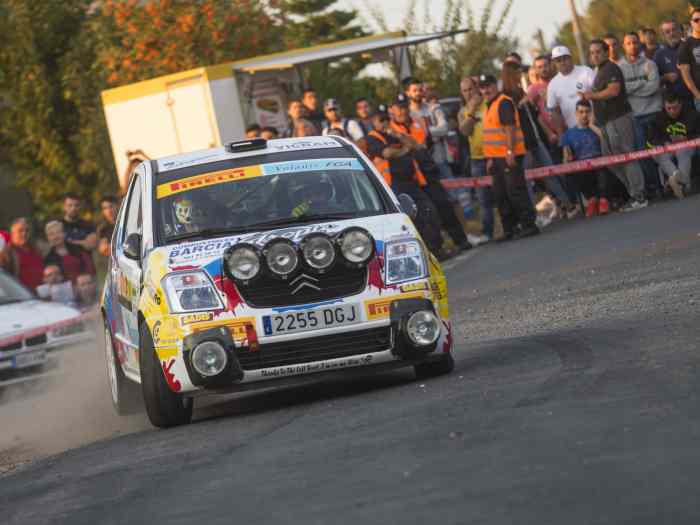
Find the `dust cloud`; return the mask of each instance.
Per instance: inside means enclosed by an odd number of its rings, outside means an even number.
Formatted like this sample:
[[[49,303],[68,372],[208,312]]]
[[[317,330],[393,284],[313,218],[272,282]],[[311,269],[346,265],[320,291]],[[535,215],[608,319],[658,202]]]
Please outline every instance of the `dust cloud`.
[[[9,472],[30,461],[75,448],[100,440],[152,428],[144,412],[124,417],[119,416],[113,411],[109,390],[101,332],[95,329],[93,339],[79,345],[52,352],[40,378],[0,388],[0,474]]]

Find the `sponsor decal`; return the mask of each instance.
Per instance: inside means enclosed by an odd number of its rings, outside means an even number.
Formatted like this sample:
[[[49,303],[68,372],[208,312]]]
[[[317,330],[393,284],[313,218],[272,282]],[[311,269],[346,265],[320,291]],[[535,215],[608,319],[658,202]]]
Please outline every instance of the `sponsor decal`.
[[[338,148],[342,147],[340,143],[332,139],[322,138],[318,138],[316,139],[307,139],[303,140],[295,139],[280,139],[268,141],[267,145],[269,150],[280,152],[289,151],[294,151],[308,149]]]
[[[180,322],[182,326],[203,322],[212,321],[214,317],[213,313],[209,312],[203,312],[199,313],[187,314],[180,317]]]
[[[236,317],[238,318],[221,319],[209,321],[199,322],[193,325],[192,328],[194,332],[203,331],[211,328],[222,327],[222,326],[228,328],[235,342],[242,342],[248,340],[248,326],[255,327],[255,317]]]
[[[391,303],[396,300],[414,298],[423,298],[425,297],[424,293],[418,292],[411,293],[408,293],[396,295],[384,298],[365,301],[365,309],[368,320],[375,320],[389,317]]]
[[[271,175],[309,171],[332,170],[363,170],[362,166],[358,160],[353,158],[336,158],[332,159],[316,159],[271,163],[262,165],[262,171],[264,175]]]
[[[221,152],[213,152],[215,153],[210,153],[204,156],[200,156],[192,158],[187,158],[179,160],[174,160],[158,161],[159,165],[159,171],[167,171],[199,164],[205,161],[221,157]]]
[[[401,285],[400,288],[401,292],[408,292],[428,290],[428,284],[425,282],[419,282],[417,283],[412,283]]]
[[[173,366],[176,363],[174,358],[167,361],[169,362],[162,361],[162,366],[164,375],[167,383],[170,389],[174,392],[179,392],[182,387],[181,383],[177,378],[176,380],[175,374],[171,371]]]
[[[321,362],[266,369],[260,371],[261,377],[266,378],[270,378],[290,376],[338,369],[357,366],[367,365],[371,364],[373,356],[370,354],[362,356],[353,356],[345,359],[341,359],[325,362]]]
[[[233,182],[260,176],[262,173],[259,165],[222,170],[185,178],[158,185],[156,194],[156,198],[160,199],[172,195],[198,188],[225,183]]]
[[[154,323],[152,331],[152,335],[154,343],[157,346],[177,344],[178,338],[178,326],[176,320],[169,318],[162,321],[159,320]]]

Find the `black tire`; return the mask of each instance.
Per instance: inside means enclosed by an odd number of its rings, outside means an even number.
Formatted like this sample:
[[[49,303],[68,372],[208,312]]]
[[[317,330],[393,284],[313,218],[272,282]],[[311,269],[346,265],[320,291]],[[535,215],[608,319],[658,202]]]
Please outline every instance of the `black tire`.
[[[421,380],[451,373],[454,368],[454,360],[450,352],[436,361],[414,365],[415,374],[417,379]]]
[[[110,391],[113,408],[117,414],[122,416],[137,413],[143,411],[143,402],[139,385],[126,378],[122,369],[118,364],[116,352],[113,345],[111,332],[106,322],[104,324],[104,340],[106,361],[108,377],[110,384]]]
[[[193,399],[174,392],[170,389],[165,379],[161,365],[156,353],[150,332],[144,322],[140,328],[140,350],[139,354],[142,392],[147,414],[152,424],[161,428],[167,428],[190,423],[192,418],[193,404]]]

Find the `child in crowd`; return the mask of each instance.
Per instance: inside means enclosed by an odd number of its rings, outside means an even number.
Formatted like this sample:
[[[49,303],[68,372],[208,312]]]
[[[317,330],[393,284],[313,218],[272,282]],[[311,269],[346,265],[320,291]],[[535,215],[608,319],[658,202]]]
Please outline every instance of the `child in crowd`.
[[[592,124],[592,110],[591,103],[585,100],[580,100],[576,106],[576,126],[568,129],[560,140],[564,151],[564,162],[567,163],[576,160],[585,160],[602,156],[601,143],[602,134],[601,130]],[[591,170],[593,171],[575,173],[568,176],[571,184],[577,193],[582,193],[587,200],[586,217],[591,217],[598,214],[603,215],[609,213],[610,207],[607,195],[607,182],[604,170]]]

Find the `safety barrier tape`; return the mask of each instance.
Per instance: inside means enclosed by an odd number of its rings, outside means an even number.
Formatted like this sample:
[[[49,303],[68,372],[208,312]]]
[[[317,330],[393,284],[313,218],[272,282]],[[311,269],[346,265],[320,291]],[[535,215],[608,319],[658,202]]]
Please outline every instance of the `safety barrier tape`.
[[[44,325],[39,326],[23,332],[17,332],[10,336],[4,338],[0,338],[0,352],[5,347],[18,343],[20,343],[25,339],[42,335],[54,330],[81,323],[85,321],[94,320],[97,316],[96,312],[86,312],[77,317],[72,318]],[[36,346],[40,348],[41,344]]]
[[[700,147],[700,139],[691,140],[628,153],[612,155],[585,160],[574,161],[570,163],[548,166],[527,170],[525,174],[527,179],[534,180],[554,176],[560,176],[592,170],[644,159],[667,153],[671,153],[683,150],[696,148]],[[492,186],[492,176],[483,177],[463,178],[450,179],[441,181],[446,189]]]

